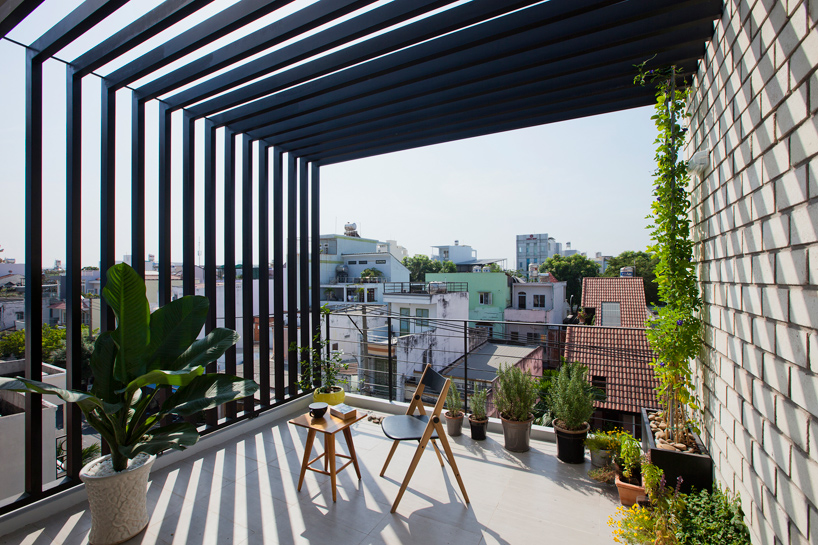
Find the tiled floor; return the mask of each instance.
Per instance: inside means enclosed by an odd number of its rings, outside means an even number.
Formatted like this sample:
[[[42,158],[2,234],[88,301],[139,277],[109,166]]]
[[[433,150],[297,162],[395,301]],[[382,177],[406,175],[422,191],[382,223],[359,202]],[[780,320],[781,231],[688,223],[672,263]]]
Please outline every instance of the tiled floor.
[[[146,530],[127,543],[150,544],[275,544],[306,543],[339,545],[368,544],[482,544],[573,543],[586,545],[614,543],[606,522],[617,506],[615,489],[598,485],[586,476],[590,464],[570,466],[556,460],[554,443],[532,442],[532,451],[520,455],[502,449],[502,435],[490,434],[486,442],[474,442],[467,434],[450,440],[472,504],[465,505],[449,467],[441,468],[431,448],[425,453],[395,515],[389,512],[415,447],[408,442],[400,445],[383,479],[378,474],[392,442],[383,437],[380,426],[364,420],[355,425],[353,433],[363,479],[359,482],[351,465],[338,476],[338,501],[333,505],[328,477],[309,471],[300,494],[296,489],[306,431],[289,425],[284,420],[259,432],[251,433],[151,474],[148,496],[150,523]],[[91,520],[84,502],[37,526],[30,526],[0,539],[1,544],[86,544]],[[342,436],[338,438],[339,451],[347,453]]]

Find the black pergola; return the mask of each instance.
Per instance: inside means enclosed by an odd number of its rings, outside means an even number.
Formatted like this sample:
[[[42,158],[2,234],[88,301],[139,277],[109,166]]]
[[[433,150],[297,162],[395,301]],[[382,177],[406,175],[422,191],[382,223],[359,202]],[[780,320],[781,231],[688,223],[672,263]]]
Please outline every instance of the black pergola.
[[[158,147],[159,305],[171,300],[171,207],[182,210],[183,291],[194,293],[195,238],[194,227],[194,145],[197,137],[204,140],[205,293],[213,301],[216,295],[216,163],[224,164],[224,217],[225,327],[236,328],[236,250],[242,252],[242,316],[253,316],[253,252],[257,248],[261,270],[259,286],[260,397],[229,405],[223,422],[211,411],[205,432],[300,396],[295,385],[300,363],[295,350],[289,353],[286,383],[283,319],[273,322],[274,358],[269,358],[269,316],[282,317],[285,288],[292,308],[302,308],[301,345],[307,346],[320,326],[319,301],[319,266],[310,267],[310,255],[319,256],[320,166],[407,149],[652,104],[654,90],[633,85],[634,65],[651,58],[653,66],[676,64],[689,74],[695,71],[722,8],[722,0],[410,0],[326,0],[303,7],[254,32],[155,78],[150,76],[236,30],[291,4],[294,0],[241,0],[101,78],[97,71],[207,5],[214,0],[168,0],[67,63],[67,107],[67,388],[79,388],[81,309],[80,305],[82,80],[93,76],[101,79],[101,270],[114,265],[116,92],[132,94],[131,175],[131,251],[134,268],[144,276],[145,234],[145,104],[159,102]],[[42,377],[41,329],[43,63],[126,4],[128,0],[87,0],[26,48],[26,377]],[[40,396],[28,394],[26,410],[26,495],[0,514],[77,483],[81,463],[80,411],[68,406],[68,476],[59,486],[43,490]],[[4,36],[42,4],[44,0],[8,0],[0,6],[0,35]],[[242,214],[241,249],[236,248],[235,206],[252,211],[255,197],[258,205],[258,240],[253,240],[253,215]],[[182,165],[182,203],[171,202],[171,163]],[[268,308],[268,272],[271,219],[274,308]],[[180,110],[184,118],[181,134],[173,134],[171,115]],[[236,349],[226,355],[226,372],[236,373]],[[112,313],[103,307],[101,329],[114,328]],[[242,337],[253,339],[253,320],[244,319]],[[253,357],[244,358],[243,374],[253,377]],[[217,324],[214,303],[205,328],[211,330]],[[236,181],[236,154],[241,152],[243,171]],[[171,142],[181,140],[182,153],[172,157]],[[253,195],[253,163],[258,167],[258,192]],[[289,339],[297,337],[296,320],[289,320]],[[216,131],[224,131],[224,149],[217,149]],[[282,276],[286,251],[289,273],[286,287]],[[242,201],[236,204],[236,184],[241,184]],[[196,135],[196,121],[203,119],[204,131]],[[288,226],[283,225],[284,206],[288,212]]]

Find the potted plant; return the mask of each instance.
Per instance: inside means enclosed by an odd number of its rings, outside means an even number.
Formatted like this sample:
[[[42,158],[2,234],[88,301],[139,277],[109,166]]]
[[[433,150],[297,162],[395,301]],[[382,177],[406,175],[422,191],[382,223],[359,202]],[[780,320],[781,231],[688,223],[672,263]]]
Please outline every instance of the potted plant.
[[[313,337],[313,346],[299,347],[294,342],[290,344],[290,350],[299,351],[303,354],[307,354],[312,364],[303,366],[301,378],[298,382],[299,387],[306,392],[313,389],[313,397],[315,402],[325,402],[331,406],[343,403],[345,399],[345,390],[339,385],[347,383],[347,379],[340,372],[349,368],[348,364],[342,361],[343,352],[337,351],[330,353],[327,349],[329,341],[325,339],[321,340],[320,332]],[[321,308],[321,315],[328,315],[331,311],[326,305]],[[326,352],[326,356],[322,355]]]
[[[619,445],[618,432],[596,432],[587,436],[585,440],[585,445],[590,452],[592,465],[595,467],[603,467],[607,465],[611,462],[611,453],[617,451]]]
[[[230,329],[216,328],[201,339],[197,338],[205,322],[209,305],[208,299],[200,296],[182,297],[150,313],[144,280],[127,264],[118,264],[109,269],[103,295],[118,320],[116,330],[102,333],[96,340],[90,363],[94,381],[90,393],[56,388],[48,384],[23,378],[0,378],[0,389],[56,395],[65,401],[77,404],[88,422],[109,445],[112,453],[88,463],[81,471],[80,478],[85,482],[92,516],[92,526],[89,541],[95,545],[120,543],[139,533],[147,524],[146,494],[148,474],[158,452],[170,449],[183,449],[198,442],[199,434],[195,426],[187,421],[161,425],[162,419],[169,416],[189,417],[227,402],[252,395],[259,388],[255,382],[230,375],[204,373],[204,366],[217,359],[237,341],[238,335]],[[159,404],[160,392],[168,396]]]
[[[702,305],[693,259],[693,242],[690,237],[690,195],[687,189],[690,181],[686,163],[681,156],[686,134],[680,122],[685,116],[688,87],[676,85],[681,75],[674,66],[646,71],[644,62],[635,81],[643,85],[648,82],[655,84],[657,100],[654,120],[659,133],[655,143],[657,168],[654,177],[654,198],[649,216],[653,245],[648,248],[659,258],[655,271],[659,298],[665,303],[647,330],[648,341],[655,354],[654,368],[659,384],[657,396],[661,409],[662,425],[654,427],[662,432],[660,437],[653,434],[648,424],[657,418],[656,414],[649,420],[650,415],[643,408],[643,440],[654,464],[663,470],[668,482],[675,482],[675,476],[683,476],[683,492],[693,487],[711,489],[713,477],[712,460],[697,436],[698,430],[691,415],[698,411],[690,362],[698,356],[702,343],[702,326],[699,314]]]
[[[622,431],[619,435],[619,450],[615,456],[616,477],[615,482],[619,495],[621,505],[630,506],[637,502],[638,497],[645,495],[645,489],[642,485],[642,458],[643,454],[639,443],[630,433]]]
[[[501,417],[503,429],[505,449],[514,452],[525,452],[529,450],[531,426],[534,418],[532,410],[537,399],[537,387],[535,381],[528,372],[524,372],[514,365],[501,365],[497,375],[494,397],[494,404]]]
[[[554,427],[557,438],[557,458],[564,462],[575,464],[584,463],[584,441],[590,427],[588,422],[594,411],[594,397],[586,378],[587,368],[583,365],[575,362],[563,364],[551,390],[551,404],[554,415]]]
[[[477,388],[472,396],[472,413],[469,417],[469,423],[471,434],[473,440],[485,440],[488,421],[486,409],[487,393],[486,389],[482,388]]]
[[[452,383],[447,393],[446,404],[447,410],[445,414],[447,425],[447,432],[449,436],[455,437],[461,435],[464,415],[462,408],[462,404],[459,392],[455,383]]]

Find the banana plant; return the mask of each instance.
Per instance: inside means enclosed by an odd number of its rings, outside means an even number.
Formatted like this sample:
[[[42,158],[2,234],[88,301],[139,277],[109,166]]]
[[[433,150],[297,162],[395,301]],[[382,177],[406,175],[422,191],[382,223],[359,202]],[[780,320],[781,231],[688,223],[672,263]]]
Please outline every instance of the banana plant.
[[[48,384],[24,378],[0,378],[0,389],[54,395],[79,407],[88,422],[110,446],[113,469],[118,472],[126,469],[128,461],[141,453],[155,454],[167,449],[183,449],[196,443],[200,437],[196,427],[188,422],[161,425],[161,420],[168,415],[187,417],[230,401],[253,395],[260,388],[254,381],[224,374],[205,374],[204,365],[217,359],[239,339],[236,331],[217,327],[201,339],[197,339],[205,322],[209,306],[208,298],[200,296],[184,296],[150,313],[144,281],[129,265],[117,264],[109,269],[103,295],[116,317],[116,329],[101,334],[96,341],[90,364],[93,376],[93,385],[89,393],[57,388]],[[163,390],[169,393],[157,407],[152,403]]]

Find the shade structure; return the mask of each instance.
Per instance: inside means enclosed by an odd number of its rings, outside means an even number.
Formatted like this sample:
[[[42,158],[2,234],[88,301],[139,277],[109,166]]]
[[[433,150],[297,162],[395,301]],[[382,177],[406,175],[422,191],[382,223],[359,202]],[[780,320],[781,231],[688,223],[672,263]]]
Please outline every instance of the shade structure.
[[[181,210],[184,294],[196,292],[196,191],[204,191],[203,294],[217,301],[217,228],[223,230],[225,314],[218,317],[213,303],[205,328],[210,331],[221,319],[232,328],[243,315],[241,335],[252,339],[255,314],[260,328],[258,356],[242,354],[241,372],[262,384],[257,398],[228,406],[224,418],[208,412],[205,432],[300,396],[295,378],[310,359],[284,346],[284,331],[307,346],[322,324],[319,310],[318,267],[310,267],[310,257],[319,255],[320,167],[349,160],[651,104],[654,91],[633,84],[634,66],[649,59],[652,66],[676,64],[683,73],[693,74],[722,8],[721,0],[468,0],[335,0],[310,3],[290,0],[167,0],[144,12],[135,0],[86,0],[26,44],[13,37],[19,23],[49,19],[50,0],[11,0],[0,6],[0,34],[26,50],[26,375],[36,380],[42,376],[41,323],[43,107],[43,62],[55,56],[66,65],[67,174],[66,232],[67,386],[80,387],[81,285],[82,131],[100,132],[100,264],[103,271],[115,262],[114,231],[117,199],[130,202],[130,250],[136,271],[145,275],[146,146],[158,146],[158,304],[171,301],[171,210]],[[41,463],[42,422],[38,396],[28,396],[26,496],[1,509],[8,510],[75,483],[81,465],[80,414],[68,407],[68,478],[60,486],[44,491]],[[117,95],[130,94],[130,192],[116,195]],[[82,123],[83,79],[96,77],[101,82],[100,121],[94,128]],[[72,44],[91,35],[102,37],[69,60],[63,57]],[[146,105],[158,103],[157,131],[147,135]],[[234,349],[225,355],[225,371],[235,373],[239,363]],[[114,328],[113,315],[103,306],[101,330]],[[235,209],[258,210],[257,218],[243,213],[241,225],[235,226]],[[259,262],[258,294],[253,292],[253,255]],[[217,167],[223,167],[223,194],[217,195]],[[172,184],[181,184],[182,202],[173,202]],[[241,252],[242,278],[236,278],[236,253]],[[285,293],[292,318],[284,326]],[[200,181],[193,164],[205,162]],[[175,180],[172,165],[180,165],[181,177]],[[202,142],[203,157],[196,158],[197,142]],[[235,301],[237,283],[242,287],[241,301]],[[235,246],[237,230],[241,233],[241,248]],[[268,303],[271,276],[273,309]],[[268,335],[272,316],[272,347]]]

